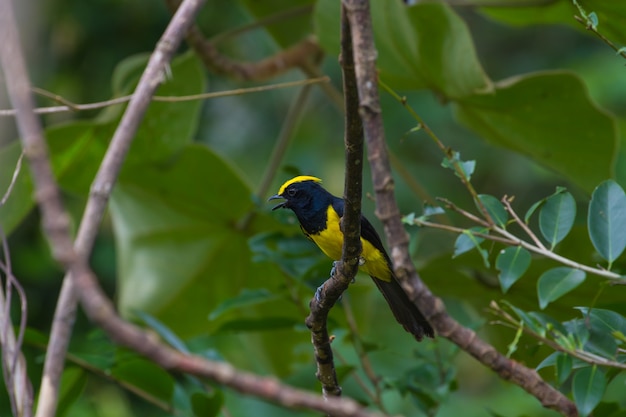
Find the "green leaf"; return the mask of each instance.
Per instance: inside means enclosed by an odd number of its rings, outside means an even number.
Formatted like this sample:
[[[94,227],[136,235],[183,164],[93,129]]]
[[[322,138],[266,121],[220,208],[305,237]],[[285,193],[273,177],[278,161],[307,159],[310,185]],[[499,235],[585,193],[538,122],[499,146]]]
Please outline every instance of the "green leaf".
[[[550,303],[558,299],[581,284],[585,279],[586,275],[584,271],[579,270],[567,267],[558,267],[549,270],[542,274],[537,283],[537,290],[540,308],[543,309]]]
[[[111,371],[111,375],[117,379],[138,388],[154,397],[167,402],[171,400],[174,390],[174,380],[172,376],[162,368],[147,360],[135,356],[116,364]]]
[[[461,234],[457,238],[455,242],[455,248],[453,258],[458,256],[472,249],[476,248],[480,254],[486,267],[489,268],[488,254],[485,249],[481,248],[480,244],[484,241],[484,238],[475,235],[475,233],[488,233],[488,229],[479,227],[476,227],[467,229]]]
[[[588,220],[589,235],[595,248],[602,257],[608,261],[610,267],[615,259],[619,257],[626,246],[626,233],[622,233],[626,228],[626,195],[621,187],[614,180],[607,180],[598,186],[594,191],[589,205]]]
[[[270,230],[275,224],[267,215],[258,213],[249,227],[242,231],[236,225],[254,207],[250,199],[251,191],[223,160],[203,146],[190,145],[175,159],[166,165],[124,171],[111,199],[111,214],[116,239],[119,272],[118,303],[121,313],[127,317],[134,311],[144,311],[155,316],[182,337],[202,331],[207,331],[209,313],[225,300],[233,296],[245,287],[252,288],[271,285],[282,280],[275,265],[254,262],[248,244],[249,237],[263,230]]]
[[[169,159],[186,145],[192,142],[198,122],[202,101],[198,100],[171,103],[153,101],[148,108],[131,146],[125,167],[137,162],[141,163],[152,162],[160,163]],[[206,89],[205,77],[199,58],[191,52],[187,52],[173,60],[170,67],[172,76],[164,81],[156,91],[154,95],[165,96],[181,96],[202,93]]]
[[[80,397],[83,392],[87,382],[87,374],[81,369],[75,366],[71,366],[64,369],[61,379],[61,383],[59,395],[57,411],[56,415],[60,417],[64,416],[69,410],[73,403]]]
[[[557,380],[560,386],[564,383],[571,374],[573,367],[573,361],[571,356],[567,354],[563,353],[559,353],[556,360],[556,370]]]
[[[606,387],[606,379],[603,372],[595,365],[578,370],[575,374],[572,383],[572,392],[575,403],[581,416],[588,416],[599,403],[601,400]]]
[[[541,232],[550,245],[552,250],[570,231],[574,223],[576,212],[576,204],[574,199],[569,192],[562,192],[550,196],[542,207],[539,216],[539,225]]]
[[[475,169],[476,161],[472,160],[468,161],[464,161],[460,159],[460,152],[452,152],[452,157],[444,157],[441,164],[442,167],[450,169],[455,172],[455,175],[460,178],[470,181]],[[457,163],[462,173],[457,172]]]
[[[491,83],[480,64],[473,44],[471,35],[464,21],[448,6],[440,2],[424,3],[408,6],[398,1],[379,1],[371,3],[371,14],[378,57],[377,64],[381,78],[395,89],[419,89],[428,88],[449,99],[463,97],[482,91],[490,91]],[[323,48],[329,53],[335,55],[339,53],[340,3],[332,0],[318,0],[316,6],[314,16],[316,34]]]
[[[196,392],[191,395],[191,404],[194,415],[198,417],[213,417],[218,416],[221,409],[224,403],[224,396],[221,390],[214,390],[212,393]]]
[[[480,194],[478,198],[485,208],[496,225],[504,228],[508,220],[508,214],[506,210],[500,201],[495,197],[490,195]]]
[[[604,309],[595,308],[591,309],[587,307],[576,307],[576,309],[580,310],[585,317],[589,319],[592,328],[594,328],[601,332],[612,334],[618,332],[626,335],[626,318],[615,311]]]
[[[591,191],[595,185],[612,175],[613,160],[617,151],[617,131],[615,120],[597,107],[591,100],[584,84],[578,76],[564,72],[543,72],[505,80],[497,84],[495,93],[477,94],[460,100],[455,107],[457,118],[464,124],[492,143],[522,154],[564,175],[585,190]]]
[[[267,302],[278,298],[268,290],[263,288],[252,290],[246,289],[244,288],[238,296],[228,299],[216,307],[209,315],[209,320],[214,320],[221,315],[230,310],[237,309],[242,307],[254,305]]]
[[[528,224],[531,217],[537,209],[538,209],[544,205],[549,197],[558,195],[559,194],[567,191],[567,189],[563,187],[557,186],[555,192],[550,196],[542,199],[534,203],[527,211],[524,217],[524,220],[526,224]]]
[[[506,293],[511,286],[524,274],[530,265],[531,261],[531,256],[529,252],[520,246],[515,247],[509,247],[501,251],[496,260],[496,268],[500,270],[499,279],[503,293]]]

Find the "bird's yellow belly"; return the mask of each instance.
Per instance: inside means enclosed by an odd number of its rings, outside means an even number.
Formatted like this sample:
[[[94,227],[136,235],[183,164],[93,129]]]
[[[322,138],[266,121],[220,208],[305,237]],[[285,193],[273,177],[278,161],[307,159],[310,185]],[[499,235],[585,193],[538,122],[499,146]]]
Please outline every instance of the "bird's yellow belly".
[[[340,218],[332,207],[329,207],[327,214],[327,220],[326,229],[316,234],[308,235],[324,253],[333,260],[341,260],[343,241],[343,234],[340,228]],[[359,269],[369,275],[376,278],[386,281],[390,281],[391,277],[391,272],[384,255],[369,242],[361,237],[362,250],[361,257],[364,262]]]

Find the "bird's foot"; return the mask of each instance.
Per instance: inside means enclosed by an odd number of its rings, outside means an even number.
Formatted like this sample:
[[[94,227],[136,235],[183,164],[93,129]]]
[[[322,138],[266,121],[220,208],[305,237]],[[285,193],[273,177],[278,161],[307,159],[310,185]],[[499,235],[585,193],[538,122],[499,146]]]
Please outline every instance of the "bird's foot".
[[[337,264],[340,262],[338,261],[333,261],[332,266],[330,273],[330,277],[333,277],[335,275]]]
[[[317,289],[315,293],[315,299],[318,303],[321,302],[322,297],[322,293],[324,285],[325,284],[321,284]]]

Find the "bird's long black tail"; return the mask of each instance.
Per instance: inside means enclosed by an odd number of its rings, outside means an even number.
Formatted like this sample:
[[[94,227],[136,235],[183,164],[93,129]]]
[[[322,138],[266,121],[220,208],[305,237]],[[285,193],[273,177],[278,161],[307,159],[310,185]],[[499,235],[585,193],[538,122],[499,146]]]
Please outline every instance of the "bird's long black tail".
[[[376,285],[386,300],[397,321],[403,326],[406,331],[414,335],[417,341],[421,341],[424,336],[434,338],[434,330],[419,310],[410,300],[397,280],[396,276],[392,276],[389,282],[372,277]]]

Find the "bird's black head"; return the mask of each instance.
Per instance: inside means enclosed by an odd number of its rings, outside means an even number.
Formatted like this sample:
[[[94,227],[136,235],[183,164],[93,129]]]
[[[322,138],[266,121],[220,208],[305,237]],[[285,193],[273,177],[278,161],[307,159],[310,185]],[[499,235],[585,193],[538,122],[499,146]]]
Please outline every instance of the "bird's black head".
[[[293,210],[298,216],[301,221],[301,216],[315,213],[321,210],[325,211],[332,200],[332,195],[322,188],[320,179],[312,176],[298,176],[286,182],[281,186],[277,194],[269,198],[269,200],[280,199],[286,200],[272,209],[287,208]]]

